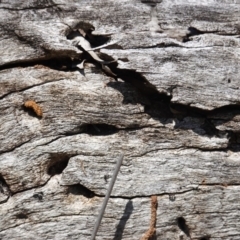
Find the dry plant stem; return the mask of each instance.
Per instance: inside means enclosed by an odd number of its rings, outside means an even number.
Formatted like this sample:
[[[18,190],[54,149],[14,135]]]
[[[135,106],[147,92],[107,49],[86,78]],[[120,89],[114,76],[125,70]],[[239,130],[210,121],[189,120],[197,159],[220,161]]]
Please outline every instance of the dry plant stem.
[[[110,182],[109,187],[106,194],[100,211],[96,222],[94,228],[91,238],[91,240],[95,240],[96,235],[102,219],[107,204],[111,193],[116,179],[122,163],[123,159],[123,155],[121,155],[118,160],[112,177]]]
[[[145,233],[141,240],[150,240],[154,235],[156,231],[156,225],[157,211],[157,207],[158,205],[157,200],[157,196],[151,196],[151,218],[149,230]]]

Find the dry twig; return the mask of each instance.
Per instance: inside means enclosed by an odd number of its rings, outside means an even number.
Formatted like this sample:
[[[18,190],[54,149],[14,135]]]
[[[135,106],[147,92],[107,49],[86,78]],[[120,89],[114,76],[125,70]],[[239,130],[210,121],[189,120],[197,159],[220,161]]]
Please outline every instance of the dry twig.
[[[157,200],[157,196],[151,196],[151,217],[150,226],[148,230],[146,231],[144,235],[141,239],[142,240],[148,240],[152,239],[152,238],[154,235],[156,231],[156,226],[157,212],[157,208],[158,204]]]

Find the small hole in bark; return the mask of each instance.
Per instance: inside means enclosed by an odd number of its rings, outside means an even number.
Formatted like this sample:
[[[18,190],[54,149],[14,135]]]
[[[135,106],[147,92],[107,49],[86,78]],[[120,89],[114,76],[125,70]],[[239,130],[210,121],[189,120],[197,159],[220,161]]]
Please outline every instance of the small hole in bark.
[[[190,237],[190,233],[189,228],[186,223],[186,221],[183,217],[179,217],[178,219],[177,217],[177,223],[179,228],[189,237]]]
[[[231,79],[228,79],[228,83],[231,83]]]
[[[38,192],[37,194],[36,192],[33,196],[34,198],[40,201],[42,201],[43,197],[43,192]]]
[[[86,133],[90,135],[97,136],[102,136],[114,134],[118,132],[119,130],[114,126],[106,124],[86,124],[84,127],[83,133]]]
[[[89,189],[80,184],[74,184],[76,185],[69,186],[68,191],[68,193],[75,195],[82,195],[87,198],[93,198],[95,196],[94,192],[93,192]]]
[[[61,174],[66,167],[67,167],[69,160],[70,156],[68,154],[62,153],[53,153],[55,154],[51,154],[50,160],[51,159],[48,167],[47,172],[49,175],[53,176],[57,174]]]
[[[19,219],[27,219],[28,218],[27,214],[23,213],[20,213],[15,216]]]

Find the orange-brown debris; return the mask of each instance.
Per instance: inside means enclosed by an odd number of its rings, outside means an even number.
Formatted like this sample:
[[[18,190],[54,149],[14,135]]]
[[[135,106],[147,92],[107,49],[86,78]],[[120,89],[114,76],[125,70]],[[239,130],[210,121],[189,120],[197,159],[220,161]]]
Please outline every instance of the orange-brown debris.
[[[43,114],[42,111],[41,107],[34,101],[33,100],[29,100],[25,102],[24,105],[26,108],[31,108],[35,113],[38,117],[42,117]]]
[[[141,240],[149,240],[153,238],[156,231],[156,226],[157,212],[157,208],[158,204],[157,200],[157,196],[151,196],[151,217],[150,226],[147,232],[145,232],[145,233]]]

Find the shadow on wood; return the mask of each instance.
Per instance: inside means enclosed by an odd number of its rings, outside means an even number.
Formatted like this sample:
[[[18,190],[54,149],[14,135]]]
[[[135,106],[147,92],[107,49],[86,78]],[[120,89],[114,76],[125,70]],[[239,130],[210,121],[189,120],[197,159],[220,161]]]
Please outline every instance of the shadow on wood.
[[[130,200],[129,200],[126,205],[124,211],[123,215],[120,220],[116,228],[115,234],[114,236],[114,240],[121,240],[122,238],[122,237],[124,230],[126,224],[131,215],[134,208],[133,207],[132,201]]]

